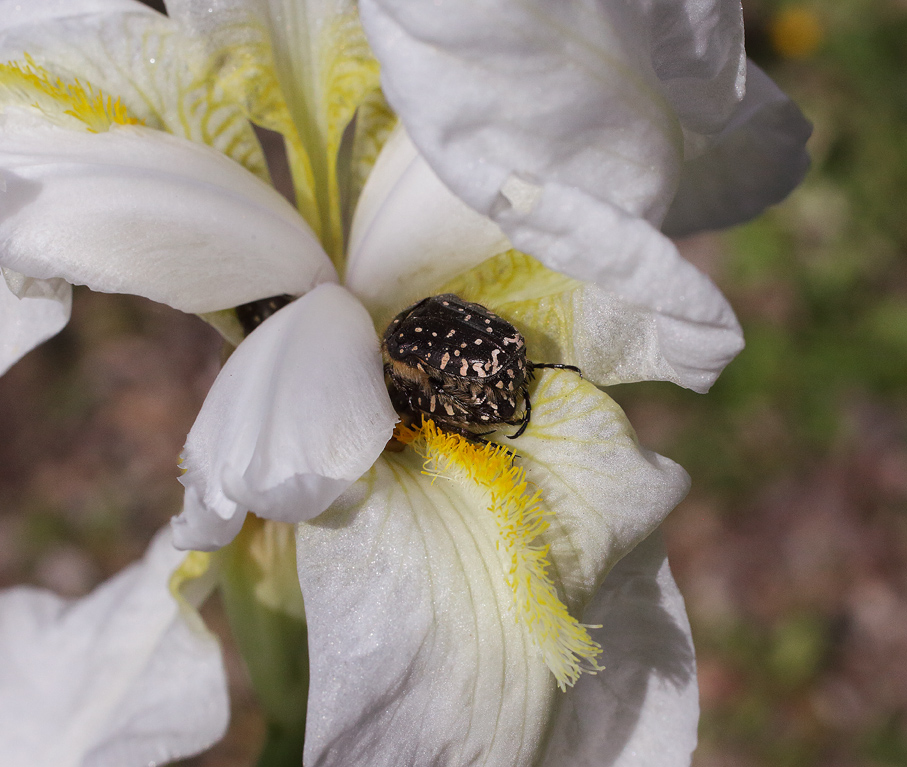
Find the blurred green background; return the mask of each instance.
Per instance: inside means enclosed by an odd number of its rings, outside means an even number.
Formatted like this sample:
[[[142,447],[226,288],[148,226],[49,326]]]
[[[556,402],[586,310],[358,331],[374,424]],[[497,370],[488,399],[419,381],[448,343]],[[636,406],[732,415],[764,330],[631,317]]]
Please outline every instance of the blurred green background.
[[[805,183],[789,200],[746,227],[681,242],[684,254],[713,276],[731,300],[745,329],[747,347],[706,397],[658,383],[617,387],[611,392],[626,409],[643,443],[679,461],[693,476],[693,491],[665,525],[671,560],[689,609],[697,646],[703,714],[696,767],[877,767],[907,764],[907,263],[907,0],[843,0],[803,3],[745,1],[748,52],[793,96],[816,127],[810,146],[814,165]],[[181,505],[175,464],[183,439],[220,364],[220,341],[201,321],[140,299],[76,291],[73,322],[60,336],[31,354],[0,382],[0,587],[26,581],[78,596],[140,555],[152,533]],[[252,765],[264,732],[240,661],[226,639],[235,719],[227,740],[191,765]],[[217,603],[206,608],[206,617],[217,630],[224,627]]]

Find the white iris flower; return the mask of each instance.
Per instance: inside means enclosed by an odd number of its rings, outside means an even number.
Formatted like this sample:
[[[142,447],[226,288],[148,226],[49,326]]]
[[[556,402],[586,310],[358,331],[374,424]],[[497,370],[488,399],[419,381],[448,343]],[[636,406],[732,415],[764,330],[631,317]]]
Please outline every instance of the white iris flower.
[[[745,63],[739,4],[719,1],[628,5],[608,0],[485,0],[476,3],[360,0],[367,44],[355,3],[347,0],[171,0],[167,19],[130,0],[0,0],[0,71],[0,281],[1,365],[6,366],[66,323],[70,284],[138,294],[205,316],[230,337],[233,306],[278,294],[300,296],[242,340],[217,379],[190,434],[183,459],[186,503],[171,532],[179,548],[215,550],[237,537],[250,510],[263,519],[296,523],[298,577],[305,600],[310,670],[305,752],[306,765],[682,765],[690,760],[698,714],[693,654],[684,610],[655,529],[686,492],[689,479],[677,465],[640,447],[619,408],[596,385],[657,378],[704,391],[742,345],[735,316],[712,282],[683,260],[665,235],[741,221],[784,196],[803,176],[808,128],[797,110],[759,71]],[[156,541],[143,563],[67,609],[43,592],[13,591],[0,599],[0,648],[16,669],[0,665],[0,759],[4,764],[141,765],[193,753],[218,738],[225,725],[225,689],[218,651],[191,608],[208,592],[213,571],[204,555],[175,556],[167,533]],[[523,331],[531,360],[578,365],[585,375],[547,370],[532,388],[532,421],[511,455],[425,427],[402,453],[383,453],[397,420],[385,388],[377,338],[394,314],[420,298],[444,291],[487,306]],[[248,119],[284,134],[299,212],[274,191]],[[108,642],[116,642],[117,673],[101,673]]]

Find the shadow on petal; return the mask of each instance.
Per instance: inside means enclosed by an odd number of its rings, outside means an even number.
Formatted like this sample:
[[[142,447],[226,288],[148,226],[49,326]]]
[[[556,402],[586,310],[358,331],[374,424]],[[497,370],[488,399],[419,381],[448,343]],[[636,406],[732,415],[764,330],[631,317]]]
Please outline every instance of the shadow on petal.
[[[698,717],[698,695],[694,653],[682,599],[670,574],[662,542],[656,532],[616,566],[583,616],[584,622],[603,626],[591,633],[604,649],[600,660],[606,669],[593,676],[584,676],[563,698],[551,734],[543,767],[636,767],[686,765],[695,746]]]

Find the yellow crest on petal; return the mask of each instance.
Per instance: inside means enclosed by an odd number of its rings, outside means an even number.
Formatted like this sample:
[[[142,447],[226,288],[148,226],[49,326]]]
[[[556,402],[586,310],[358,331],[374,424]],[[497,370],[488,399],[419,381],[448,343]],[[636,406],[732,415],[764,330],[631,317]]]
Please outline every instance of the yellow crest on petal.
[[[592,627],[581,624],[570,614],[558,594],[550,573],[549,547],[535,544],[536,539],[550,527],[547,518],[552,513],[541,506],[541,490],[532,487],[526,478],[524,469],[514,465],[513,454],[504,447],[493,443],[476,444],[459,435],[440,431],[432,420],[425,420],[417,430],[398,427],[397,440],[412,446],[424,459],[424,472],[430,476],[474,484],[487,494],[489,511],[496,521],[499,535],[497,545],[508,565],[504,577],[512,592],[515,612],[556,679],[561,691],[576,683],[582,673],[594,673],[602,669],[596,660],[603,650],[591,638],[587,630]]]
[[[83,83],[76,79],[69,83],[52,75],[36,63],[26,54],[24,62],[13,61],[0,66],[0,106],[17,105],[36,109],[53,122],[71,127],[79,126],[92,132],[104,132],[115,124],[124,125],[142,123],[139,119],[131,116],[119,100],[96,89],[88,82]]]

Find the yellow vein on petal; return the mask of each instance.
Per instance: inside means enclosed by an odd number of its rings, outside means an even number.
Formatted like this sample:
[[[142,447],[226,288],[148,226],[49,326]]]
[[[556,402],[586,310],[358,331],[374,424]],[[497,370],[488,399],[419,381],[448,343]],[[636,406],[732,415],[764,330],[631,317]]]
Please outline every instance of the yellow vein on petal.
[[[440,431],[431,420],[425,420],[418,429],[399,429],[398,439],[411,446],[424,458],[423,471],[429,476],[446,478],[476,486],[488,495],[488,508],[497,523],[499,535],[497,543],[508,563],[505,579],[512,592],[515,612],[562,690],[576,683],[582,673],[594,673],[602,668],[596,661],[602,649],[588,634],[588,626],[579,623],[569,612],[559,597],[550,575],[549,547],[535,544],[536,539],[548,529],[550,513],[541,507],[541,491],[531,489],[523,468],[514,465],[512,455],[506,448],[493,444],[476,444],[459,435]]]

